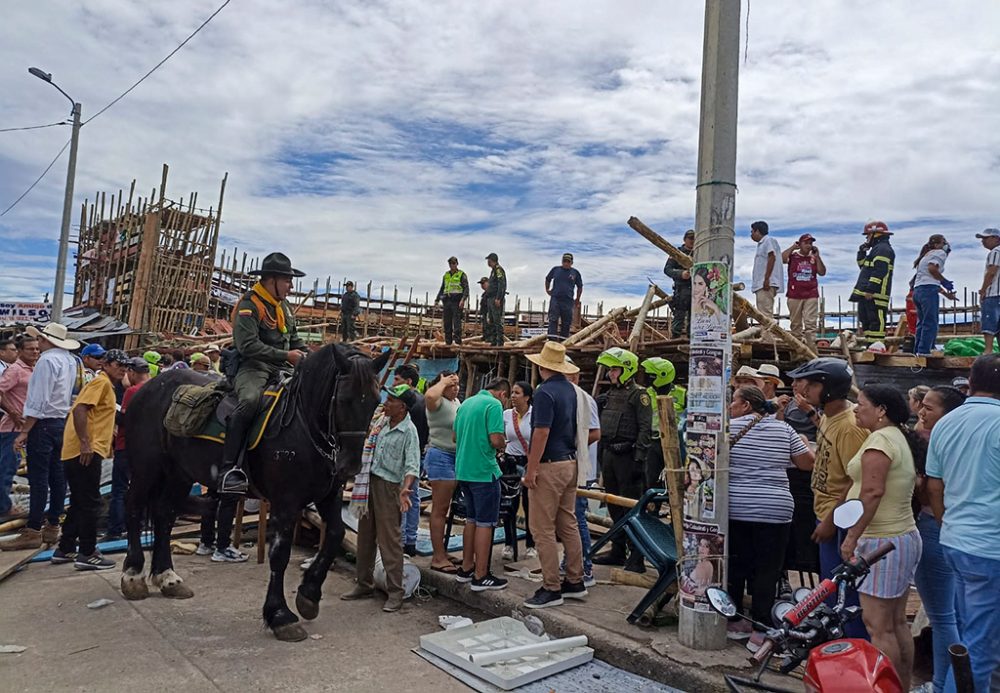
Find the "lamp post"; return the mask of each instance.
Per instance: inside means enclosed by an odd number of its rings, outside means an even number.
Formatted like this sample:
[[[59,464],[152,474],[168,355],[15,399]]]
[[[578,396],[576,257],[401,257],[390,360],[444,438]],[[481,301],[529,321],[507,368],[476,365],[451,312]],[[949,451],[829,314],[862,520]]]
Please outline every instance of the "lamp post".
[[[69,239],[70,221],[74,188],[79,132],[81,125],[81,104],[73,100],[68,94],[52,81],[52,74],[31,66],[27,71],[32,75],[50,84],[71,102],[73,122],[70,150],[59,243],[54,291],[53,290],[51,322],[60,322],[62,317]]]

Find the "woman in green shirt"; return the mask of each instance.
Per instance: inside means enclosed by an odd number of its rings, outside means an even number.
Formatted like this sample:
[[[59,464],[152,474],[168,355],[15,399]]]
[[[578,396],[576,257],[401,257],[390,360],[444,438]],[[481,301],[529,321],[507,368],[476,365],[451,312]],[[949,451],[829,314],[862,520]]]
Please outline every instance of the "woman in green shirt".
[[[447,516],[457,483],[455,475],[455,456],[456,446],[453,430],[455,416],[460,404],[458,400],[459,377],[450,371],[442,371],[431,382],[424,396],[429,435],[428,444],[424,460],[424,465],[432,490],[432,506],[430,518],[430,533],[433,551],[431,569],[440,572],[454,574],[457,570],[445,550],[444,537]]]

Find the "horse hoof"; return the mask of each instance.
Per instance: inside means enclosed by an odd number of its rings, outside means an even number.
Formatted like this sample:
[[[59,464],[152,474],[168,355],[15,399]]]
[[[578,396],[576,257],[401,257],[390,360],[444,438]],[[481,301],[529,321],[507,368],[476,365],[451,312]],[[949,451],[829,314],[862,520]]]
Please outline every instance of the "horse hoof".
[[[136,601],[146,599],[149,595],[149,590],[144,578],[141,576],[133,576],[123,575],[121,582],[121,590],[123,595],[126,600]]]
[[[274,636],[280,641],[289,642],[297,642],[306,639],[308,635],[304,628],[295,623],[278,626],[273,629]]]
[[[313,601],[304,596],[300,592],[296,596],[296,608],[301,617],[307,620],[313,620],[318,616],[319,610],[319,606],[318,602]]]
[[[165,597],[173,599],[186,599],[194,597],[194,591],[182,582],[176,582],[178,583],[165,584],[160,588],[161,594]]]

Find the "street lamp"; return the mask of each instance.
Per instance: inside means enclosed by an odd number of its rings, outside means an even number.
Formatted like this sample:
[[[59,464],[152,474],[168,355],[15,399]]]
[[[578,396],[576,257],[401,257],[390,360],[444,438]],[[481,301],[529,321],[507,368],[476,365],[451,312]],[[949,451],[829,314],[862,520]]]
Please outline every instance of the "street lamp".
[[[62,311],[64,295],[71,212],[74,187],[79,132],[81,125],[81,104],[73,100],[66,92],[53,82],[51,73],[47,73],[36,67],[29,67],[28,72],[32,75],[50,84],[72,103],[72,133],[59,244],[55,283],[53,294],[51,322],[60,322],[62,318]]]

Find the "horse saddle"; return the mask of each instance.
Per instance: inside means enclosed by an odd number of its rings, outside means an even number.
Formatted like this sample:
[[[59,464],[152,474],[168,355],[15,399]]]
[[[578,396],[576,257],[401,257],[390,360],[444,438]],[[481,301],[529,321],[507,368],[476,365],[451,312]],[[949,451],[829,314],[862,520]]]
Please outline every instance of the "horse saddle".
[[[280,418],[286,402],[286,380],[276,383],[270,383],[262,394],[254,420],[247,437],[247,450],[254,450],[259,444],[269,423],[276,418]],[[237,406],[238,399],[234,393],[228,393],[216,407],[213,416],[209,416],[201,430],[192,437],[213,441],[221,444],[225,441],[227,422],[229,416]]]

